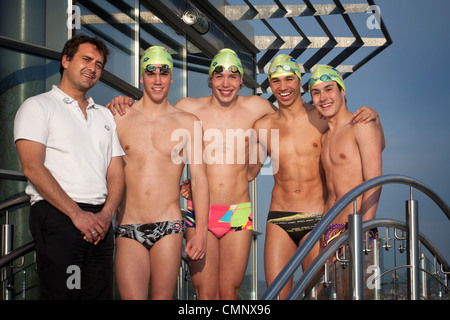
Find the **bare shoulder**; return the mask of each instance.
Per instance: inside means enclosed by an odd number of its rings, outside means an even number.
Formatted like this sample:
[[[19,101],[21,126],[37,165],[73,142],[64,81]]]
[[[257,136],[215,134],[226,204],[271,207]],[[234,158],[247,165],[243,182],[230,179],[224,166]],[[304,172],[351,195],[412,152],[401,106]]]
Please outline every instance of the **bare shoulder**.
[[[247,96],[239,95],[239,99],[241,99],[245,101],[245,102],[258,103],[263,103],[264,101],[267,102],[267,100],[263,98],[262,97],[257,95],[253,95]]]
[[[270,129],[276,127],[276,123],[280,118],[278,109],[277,111],[266,114],[255,122],[254,127],[256,129]]]
[[[198,117],[191,113],[174,107],[172,107],[171,112],[167,114],[167,120],[169,121],[169,125],[174,125],[180,127],[188,128],[192,128],[195,123],[200,121]]]
[[[360,142],[364,141],[368,141],[381,140],[381,132],[380,127],[373,121],[366,124],[358,123],[351,125],[352,129],[355,139]]]
[[[125,123],[131,119],[135,118],[135,117],[140,115],[141,114],[137,111],[136,107],[138,107],[140,103],[140,101],[136,101],[132,106],[127,106],[126,109],[126,113],[120,116],[118,112],[114,115],[113,116],[116,123]]]
[[[262,112],[269,113],[274,112],[276,109],[269,101],[262,97],[257,95],[253,95],[251,96],[239,96],[239,97],[244,105],[245,106],[254,110],[255,109],[261,110]]]
[[[324,133],[328,130],[328,126],[327,121],[323,118],[319,112],[314,106],[310,104],[305,102],[304,106],[307,112],[309,121],[313,126],[317,128],[317,130],[323,134]]]
[[[355,134],[375,134],[380,133],[380,130],[378,125],[373,121],[370,122],[365,124],[361,123],[356,123],[352,125],[352,128]]]
[[[185,98],[181,98],[174,106],[178,108],[181,106],[183,106],[188,105],[192,103],[197,99],[190,97],[183,97]]]
[[[184,121],[200,121],[198,117],[195,115],[187,111],[182,110],[178,110],[175,112],[175,116]]]
[[[306,102],[303,102],[303,106],[304,106],[308,113],[318,113],[318,112],[314,105],[312,105]]]
[[[185,97],[181,99],[173,106],[184,111],[191,112],[194,110],[198,109],[205,105],[208,97],[193,98],[191,97]]]

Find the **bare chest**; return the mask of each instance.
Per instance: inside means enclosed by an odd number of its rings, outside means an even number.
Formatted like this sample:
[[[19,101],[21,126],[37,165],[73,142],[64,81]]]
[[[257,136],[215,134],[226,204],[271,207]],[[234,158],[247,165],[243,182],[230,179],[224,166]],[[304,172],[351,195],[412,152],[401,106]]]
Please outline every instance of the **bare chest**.
[[[298,159],[302,157],[312,157],[316,158],[320,157],[322,147],[321,144],[321,138],[322,134],[313,126],[308,123],[285,123],[283,124],[279,123],[270,129],[268,143],[268,150],[271,150],[271,157],[283,159],[283,158],[287,159],[291,157]],[[274,139],[274,135],[278,135],[278,139]]]
[[[122,126],[118,126],[118,132],[122,147],[128,157],[140,158],[150,160],[156,157],[159,159],[164,158],[170,159],[174,149],[184,138],[177,135],[178,130],[184,136],[184,131],[181,129],[166,121],[150,121],[143,119],[136,121],[130,121]]]
[[[322,151],[322,162],[325,169],[338,166],[354,166],[360,163],[360,158],[358,146],[356,142],[352,131],[350,127],[346,129],[340,130],[334,133],[328,132],[324,135]]]
[[[231,112],[203,112],[196,114],[202,122],[203,132],[203,142],[206,150],[212,151],[216,154],[228,154],[245,153],[248,149],[249,142],[256,139],[256,135],[253,126],[257,119],[243,110],[241,113]]]

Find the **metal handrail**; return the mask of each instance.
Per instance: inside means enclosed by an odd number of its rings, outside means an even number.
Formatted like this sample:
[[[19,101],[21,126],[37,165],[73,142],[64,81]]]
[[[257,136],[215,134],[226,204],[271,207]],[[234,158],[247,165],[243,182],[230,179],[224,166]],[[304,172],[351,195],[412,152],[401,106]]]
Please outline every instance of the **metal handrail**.
[[[0,213],[4,211],[9,211],[9,210],[29,204],[30,196],[22,192],[15,195],[10,198],[5,200],[0,203]]]
[[[35,250],[35,243],[36,242],[32,241],[13,250],[4,256],[0,257],[0,269],[6,266],[11,263],[15,260]]]
[[[8,210],[18,205],[24,204],[29,201],[30,197],[23,192],[13,196],[10,198],[5,200],[0,203],[0,212]],[[11,180],[21,181],[25,182],[28,181],[23,172],[19,171],[10,170],[4,169],[0,169],[0,179]]]
[[[15,180],[27,182],[27,179],[21,171],[17,171],[2,169],[0,169],[0,179]]]
[[[325,262],[342,246],[348,241],[348,231],[347,231],[341,235],[334,241],[322,252],[318,256],[301,276],[294,286],[289,294],[285,299],[288,300],[298,299],[299,295],[304,291],[320,270]],[[400,221],[391,219],[374,219],[364,223],[362,230],[365,231],[375,228],[384,227],[390,227],[406,231],[407,229],[406,224]],[[419,238],[422,244],[429,250],[431,254],[437,258],[437,259],[446,270],[449,270],[449,266],[443,255],[429,239],[423,234],[419,233]]]
[[[15,195],[10,198],[5,200],[0,203],[0,213],[6,212],[15,209],[28,205],[30,197],[22,192]],[[10,252],[4,256],[0,257],[0,269],[5,266],[9,263],[33,250],[34,250],[35,245],[33,240],[32,242],[28,243]]]
[[[432,199],[446,215],[450,221],[450,209],[444,201],[432,190],[424,184],[412,178],[401,175],[383,175],[367,181],[354,188],[344,196],[330,209],[316,226],[306,239],[302,246],[296,252],[266,291],[264,293],[261,300],[271,300],[275,298],[294,273],[298,268],[307,255],[318,241],[326,229],[345,208],[361,195],[371,189],[382,185],[395,183],[407,185],[416,189],[422,192]]]

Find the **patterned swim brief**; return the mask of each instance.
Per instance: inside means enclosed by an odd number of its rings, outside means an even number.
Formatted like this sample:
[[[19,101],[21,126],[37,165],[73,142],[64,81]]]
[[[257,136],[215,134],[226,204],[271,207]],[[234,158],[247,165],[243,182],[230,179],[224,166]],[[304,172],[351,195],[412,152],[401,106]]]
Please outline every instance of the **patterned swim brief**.
[[[321,247],[323,248],[327,247],[329,243],[345,232],[348,228],[348,223],[341,223],[337,224],[331,224],[326,231],[322,237],[321,242]],[[378,228],[374,228],[369,230],[369,240],[378,239]]]
[[[303,237],[311,231],[320,221],[322,217],[322,213],[306,213],[275,211],[270,211],[268,215],[267,222],[280,226],[289,236],[292,240],[297,246]]]
[[[244,203],[233,205],[210,205],[209,219],[208,224],[208,230],[210,231],[219,239],[230,233],[241,230],[252,230],[252,221],[251,202]],[[192,201],[188,201],[188,205],[186,219],[186,228],[195,228],[195,212]]]
[[[184,233],[185,229],[184,220],[175,220],[173,221],[166,221],[153,223],[139,224],[131,224],[121,225],[115,228],[115,232],[116,238],[123,237],[129,238],[137,241],[143,245],[148,251],[155,243],[166,235]]]

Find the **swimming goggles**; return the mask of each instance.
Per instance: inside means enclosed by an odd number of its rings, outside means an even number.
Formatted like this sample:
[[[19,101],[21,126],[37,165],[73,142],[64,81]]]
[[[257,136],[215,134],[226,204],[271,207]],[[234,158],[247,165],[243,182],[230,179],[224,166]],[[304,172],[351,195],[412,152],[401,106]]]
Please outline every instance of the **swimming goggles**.
[[[153,72],[158,68],[160,69],[160,72],[168,72],[170,70],[170,66],[166,64],[163,64],[160,66],[159,67],[155,65],[151,64],[149,64],[145,66],[145,69],[149,72]]]
[[[276,65],[278,66],[274,66],[269,69],[269,76],[271,76],[275,73],[278,68],[282,68],[283,70],[287,72],[291,72],[295,74],[295,72],[293,68],[291,66],[287,65]]]
[[[308,81],[309,86],[310,88],[314,86],[319,80],[323,82],[329,82],[335,79],[341,80],[341,78],[333,74],[324,74],[319,77],[315,78],[310,78]]]
[[[235,73],[239,72],[239,68],[238,67],[234,65],[230,66],[227,68],[221,65],[217,65],[214,69],[213,72],[221,73],[225,70],[229,70],[230,72]]]

